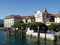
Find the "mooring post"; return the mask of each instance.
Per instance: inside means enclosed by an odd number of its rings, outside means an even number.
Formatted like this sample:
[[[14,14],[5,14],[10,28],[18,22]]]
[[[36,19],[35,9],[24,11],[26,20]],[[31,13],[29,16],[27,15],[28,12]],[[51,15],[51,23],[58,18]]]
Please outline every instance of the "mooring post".
[[[21,37],[23,34],[23,27],[21,27]]]
[[[54,45],[57,45],[57,34],[58,33],[54,32]]]
[[[40,36],[39,25],[38,27],[38,31],[37,29],[38,33],[38,45],[40,45]]]
[[[46,45],[46,30],[45,32],[45,45]]]

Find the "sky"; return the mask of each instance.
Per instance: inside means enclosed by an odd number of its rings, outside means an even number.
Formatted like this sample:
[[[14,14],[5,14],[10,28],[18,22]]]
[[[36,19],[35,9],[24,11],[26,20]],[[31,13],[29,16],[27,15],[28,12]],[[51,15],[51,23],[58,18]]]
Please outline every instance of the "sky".
[[[4,19],[5,17],[6,16],[11,15],[15,15],[13,14],[18,15],[24,16],[29,15],[33,15],[37,10],[44,11],[44,8],[46,8],[49,13],[54,13],[55,14],[60,12],[60,0],[0,0],[0,19]]]

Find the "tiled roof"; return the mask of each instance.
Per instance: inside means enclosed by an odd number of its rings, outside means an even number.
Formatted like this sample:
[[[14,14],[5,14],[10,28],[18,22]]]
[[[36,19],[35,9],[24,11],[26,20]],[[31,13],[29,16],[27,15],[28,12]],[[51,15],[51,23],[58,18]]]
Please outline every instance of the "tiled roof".
[[[9,15],[8,17],[7,15],[5,19],[15,18],[20,19],[34,19],[34,16],[26,16],[14,15]]]
[[[44,12],[42,13],[48,15],[50,13],[46,12]]]
[[[10,16],[6,16],[5,20],[6,19],[14,18],[21,19],[21,16],[19,15],[8,15]]]
[[[22,16],[22,19],[34,19],[34,16]]]
[[[52,14],[47,12],[43,12],[43,14],[52,16],[56,17],[60,17],[60,14]]]
[[[51,16],[58,17],[60,17],[60,14],[51,14]]]

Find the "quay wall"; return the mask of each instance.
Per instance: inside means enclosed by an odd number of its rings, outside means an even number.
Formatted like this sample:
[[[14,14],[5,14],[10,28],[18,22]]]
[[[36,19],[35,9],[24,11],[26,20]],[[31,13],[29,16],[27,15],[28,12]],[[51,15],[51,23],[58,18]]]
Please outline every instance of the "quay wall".
[[[31,35],[37,37],[38,37],[38,33],[33,31],[34,30],[27,30],[26,35]],[[46,34],[46,39],[50,40],[54,40],[54,35],[52,34]],[[40,38],[45,38],[45,34],[44,33],[40,33]]]

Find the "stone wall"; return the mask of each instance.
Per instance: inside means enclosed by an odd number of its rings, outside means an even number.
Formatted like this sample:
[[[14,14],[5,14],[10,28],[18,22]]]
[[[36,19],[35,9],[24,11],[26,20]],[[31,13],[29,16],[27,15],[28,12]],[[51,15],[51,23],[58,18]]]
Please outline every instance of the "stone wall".
[[[27,30],[26,35],[31,35],[37,37],[38,37],[38,33],[33,31],[34,30]],[[54,40],[54,35],[52,34],[46,34],[46,39],[53,40]],[[40,33],[40,37],[43,38],[45,38],[45,34],[44,33]]]

